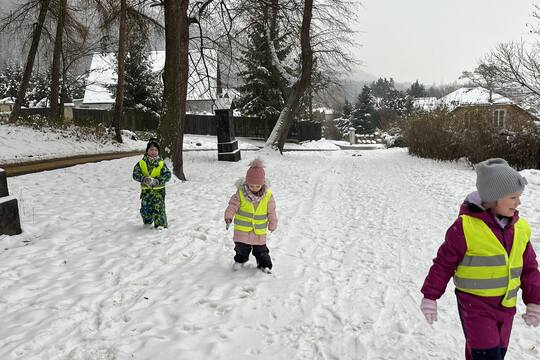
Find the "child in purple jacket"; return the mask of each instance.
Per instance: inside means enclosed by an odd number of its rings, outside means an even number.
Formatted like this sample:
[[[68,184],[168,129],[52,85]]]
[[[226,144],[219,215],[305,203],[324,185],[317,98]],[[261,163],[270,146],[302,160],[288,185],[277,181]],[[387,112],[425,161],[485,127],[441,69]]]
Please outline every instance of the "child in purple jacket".
[[[500,360],[504,359],[508,346],[514,316],[516,312],[517,293],[521,288],[523,300],[527,307],[523,318],[527,325],[537,327],[540,323],[540,276],[535,252],[530,241],[530,226],[524,219],[520,218],[517,209],[520,203],[520,198],[527,181],[503,159],[495,158],[480,162],[476,168],[477,177],[476,186],[478,191],[468,195],[461,207],[459,217],[447,231],[444,243],[440,246],[421,290],[424,296],[421,302],[421,310],[429,324],[437,320],[437,301],[443,294],[449,280],[453,277],[459,313],[466,341],[465,352],[467,360]]]

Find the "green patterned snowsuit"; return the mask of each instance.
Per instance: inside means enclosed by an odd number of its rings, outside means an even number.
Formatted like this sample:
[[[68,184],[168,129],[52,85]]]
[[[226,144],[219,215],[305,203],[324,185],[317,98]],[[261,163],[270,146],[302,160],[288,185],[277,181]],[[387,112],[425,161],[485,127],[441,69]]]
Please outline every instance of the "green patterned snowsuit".
[[[140,196],[141,204],[140,213],[145,224],[149,224],[154,223],[155,228],[156,226],[168,227],[165,206],[165,188],[158,189],[146,188],[142,187]],[[161,170],[160,174],[157,178],[160,185],[164,186],[171,178],[171,173],[165,164]],[[144,176],[138,161],[133,170],[133,178],[134,180],[142,183]],[[153,169],[159,165],[160,157],[153,161],[151,161],[146,154],[143,159],[146,163],[148,171],[151,175]]]

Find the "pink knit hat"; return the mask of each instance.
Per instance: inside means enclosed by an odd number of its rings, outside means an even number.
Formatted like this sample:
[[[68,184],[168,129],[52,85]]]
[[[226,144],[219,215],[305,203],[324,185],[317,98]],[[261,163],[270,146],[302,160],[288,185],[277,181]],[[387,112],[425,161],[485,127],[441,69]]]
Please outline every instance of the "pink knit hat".
[[[247,171],[246,176],[246,182],[249,184],[260,185],[264,185],[265,183],[265,173],[262,161],[261,160],[257,158],[250,163],[250,167]]]

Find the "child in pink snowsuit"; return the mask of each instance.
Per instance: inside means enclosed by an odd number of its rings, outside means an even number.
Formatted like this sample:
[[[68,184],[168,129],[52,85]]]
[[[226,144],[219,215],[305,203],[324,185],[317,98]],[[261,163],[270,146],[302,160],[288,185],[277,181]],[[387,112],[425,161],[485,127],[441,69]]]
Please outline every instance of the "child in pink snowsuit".
[[[271,233],[277,229],[277,221],[276,206],[272,191],[266,184],[264,167],[260,159],[255,159],[250,165],[244,180],[237,183],[237,191],[230,199],[224,215],[224,219],[228,227],[234,219],[234,232],[233,239],[235,243],[234,270],[241,268],[248,260],[251,251],[257,262],[257,267],[263,271],[268,272],[272,269],[272,263],[266,243],[266,234],[268,229]]]
[[[424,296],[421,302],[421,310],[429,324],[437,320],[437,301],[443,294],[449,280],[453,277],[459,313],[465,337],[465,359],[470,360],[504,360],[509,343],[518,291],[522,289],[522,298],[527,307],[523,319],[527,325],[537,327],[540,323],[540,276],[535,252],[530,241],[531,230],[529,224],[519,216],[517,208],[520,204],[520,198],[527,181],[503,159],[495,158],[478,163],[476,167],[477,178],[476,185],[478,191],[468,195],[461,207],[459,217],[447,231],[445,240],[438,251],[421,290]]]

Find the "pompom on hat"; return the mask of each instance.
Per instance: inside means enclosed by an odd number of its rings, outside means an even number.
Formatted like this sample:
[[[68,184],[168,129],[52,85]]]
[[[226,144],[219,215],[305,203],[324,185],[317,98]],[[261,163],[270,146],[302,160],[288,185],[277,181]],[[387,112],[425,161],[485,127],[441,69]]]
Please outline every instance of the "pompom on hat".
[[[528,181],[517,171],[511,167],[509,165],[504,159],[498,158],[492,158],[479,163],[476,166],[476,171],[477,175],[476,186],[481,199],[483,203],[487,203],[494,202],[510,194],[523,191]]]
[[[246,174],[246,181],[248,184],[261,185],[261,186],[265,184],[265,173],[262,161],[258,158],[250,162],[250,166]]]

